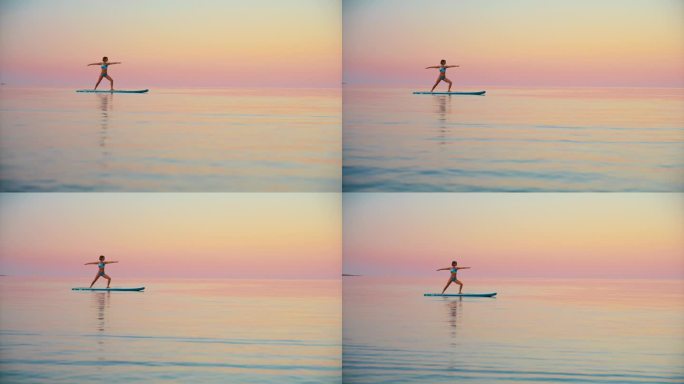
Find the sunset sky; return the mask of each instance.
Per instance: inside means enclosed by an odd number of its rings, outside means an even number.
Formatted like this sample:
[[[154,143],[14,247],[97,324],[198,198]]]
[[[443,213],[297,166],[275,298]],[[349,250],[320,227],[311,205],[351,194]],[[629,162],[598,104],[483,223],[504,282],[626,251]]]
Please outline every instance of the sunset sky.
[[[43,276],[95,276],[97,266],[83,266],[84,262],[96,261],[100,254],[121,263],[106,267],[110,276],[122,278],[140,277],[303,278],[339,278],[341,262],[341,203],[339,194],[261,194],[123,193],[117,194],[43,193],[0,194],[0,274]]]
[[[99,68],[85,66],[106,56],[112,61],[122,61],[123,65],[111,67],[110,73],[120,87],[177,86],[229,86],[338,87],[341,74],[341,0],[193,0],[119,0],[114,2],[102,0],[8,0],[0,3],[0,80],[8,85],[71,86],[89,86],[97,80]]]
[[[418,85],[435,79],[436,72],[424,69],[443,58],[462,67],[448,72],[452,79],[463,85],[560,86],[629,86],[684,87],[684,2],[677,0],[580,0],[574,1],[510,0],[436,0],[428,2],[417,0],[272,0],[201,0],[192,2],[168,0],[122,0],[114,3],[102,0],[12,0],[0,2],[0,81],[12,85],[61,86],[89,85],[98,74],[98,68],[84,66],[105,57],[125,63],[109,71],[122,87],[164,86],[217,87],[228,86],[338,87],[344,62],[344,80],[350,84]],[[341,54],[344,36],[344,61]]]
[[[427,66],[438,65],[440,59],[446,59],[449,64],[460,64],[461,68],[448,70],[448,76],[459,85],[556,86],[633,86],[684,87],[684,3],[680,0],[515,0],[430,0],[343,0],[344,81],[350,84],[418,85],[434,82],[437,76],[436,70],[425,70]]]
[[[450,266],[451,260],[457,260],[459,265],[473,267],[461,275],[468,278],[489,277],[550,277],[665,278],[684,278],[684,197],[680,194],[615,194],[539,194],[535,193],[513,194],[429,194],[351,194],[344,195],[344,272],[378,276],[440,276],[436,269]]]

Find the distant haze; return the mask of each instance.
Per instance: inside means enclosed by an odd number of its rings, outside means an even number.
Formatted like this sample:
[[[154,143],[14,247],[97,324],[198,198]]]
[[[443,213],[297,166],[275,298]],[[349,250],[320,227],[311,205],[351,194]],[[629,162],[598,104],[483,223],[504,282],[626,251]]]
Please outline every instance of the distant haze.
[[[449,267],[452,260],[473,268],[460,273],[464,279],[482,277],[653,278],[684,278],[684,198],[683,194],[613,193],[492,193],[399,193],[395,194],[351,193],[344,196],[344,272],[376,276],[433,276],[447,280],[448,272],[435,272],[439,268]]]
[[[335,87],[339,85],[341,69],[341,6],[339,0],[208,0],[186,1],[177,0],[115,1],[93,0],[27,0],[0,2],[0,81],[9,85],[58,86],[93,86],[101,69],[87,64],[99,61],[104,56],[124,64],[111,67],[109,72],[120,87],[176,86],[199,87],[241,86],[248,87]]]
[[[341,259],[341,215],[339,194],[257,193],[236,194],[166,193],[22,193],[0,195],[0,273],[11,275],[56,276],[95,276],[97,266],[83,266],[87,262],[96,261],[101,254],[120,263],[107,266],[108,273],[117,279],[140,276],[163,277],[280,278],[339,278]]]
[[[344,81],[348,84],[431,85],[437,77],[437,71],[424,69],[446,58],[448,64],[458,64],[462,67],[448,69],[448,77],[459,85],[554,86],[611,86],[684,87],[684,2],[677,0],[515,0],[430,0],[344,0],[343,5]]]

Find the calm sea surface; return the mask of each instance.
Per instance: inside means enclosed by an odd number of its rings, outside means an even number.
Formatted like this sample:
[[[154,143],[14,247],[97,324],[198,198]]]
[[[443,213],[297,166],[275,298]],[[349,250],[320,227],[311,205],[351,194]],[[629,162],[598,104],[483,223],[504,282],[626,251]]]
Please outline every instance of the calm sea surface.
[[[362,277],[345,277],[343,284],[343,380],[349,383],[403,383],[507,382],[636,383],[680,383],[684,381],[684,281],[602,280],[465,281],[464,292],[498,292],[497,298],[463,298],[423,297],[423,293],[442,291],[443,279],[386,279]]]
[[[381,88],[375,89],[346,87],[343,96],[344,191],[684,191],[684,89],[626,89],[622,88],[566,89],[513,89],[487,88],[487,96],[459,96],[413,95],[410,89]]]
[[[341,381],[341,281],[247,280],[173,280],[119,281],[118,286],[146,286],[146,292],[72,292],[70,287],[87,286],[89,277],[78,280],[0,277],[0,383],[23,382],[75,383],[86,382],[147,382],[172,381],[182,383],[203,382],[274,383],[290,382],[337,383]]]
[[[70,89],[21,89],[0,87],[0,191],[339,191],[341,176],[341,91],[333,89],[151,89],[148,94],[82,94]]]

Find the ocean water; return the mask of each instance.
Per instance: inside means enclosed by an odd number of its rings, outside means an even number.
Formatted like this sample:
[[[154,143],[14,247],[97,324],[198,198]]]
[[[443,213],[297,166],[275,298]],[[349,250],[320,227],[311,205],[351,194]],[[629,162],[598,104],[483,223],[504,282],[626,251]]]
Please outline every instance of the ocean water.
[[[413,95],[410,89],[345,87],[343,94],[343,191],[684,191],[684,89],[610,88],[533,89],[512,89],[487,87],[487,96]],[[480,90],[457,87],[453,90]]]
[[[294,191],[298,192],[339,191],[341,176],[341,97],[338,89],[151,89],[148,94],[82,94],[70,89],[41,89],[0,87],[0,191],[247,191]]]
[[[629,280],[504,280],[472,281],[464,280],[464,292],[498,292],[497,298],[462,298],[422,297],[423,293],[440,292],[446,279],[411,279],[356,277],[345,277],[343,283],[343,379],[345,383],[447,383],[462,382],[485,383],[505,382],[524,383],[684,383],[684,281]]]
[[[53,383],[112,382],[143,382],[332,383],[341,382],[341,284],[339,280],[145,280],[146,292],[73,292],[70,287],[87,286],[90,276],[80,279],[49,279],[0,277],[0,383],[37,382]],[[141,280],[118,280],[117,286],[141,286]]]

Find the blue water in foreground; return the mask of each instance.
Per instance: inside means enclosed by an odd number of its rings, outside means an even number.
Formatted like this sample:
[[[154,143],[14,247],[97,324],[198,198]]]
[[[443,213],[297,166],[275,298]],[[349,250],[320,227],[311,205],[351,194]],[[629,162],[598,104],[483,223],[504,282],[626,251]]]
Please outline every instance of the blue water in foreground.
[[[185,383],[213,382],[220,383],[339,383],[341,379],[341,301],[339,281],[247,280],[145,280],[146,292],[74,292],[70,287],[82,285],[84,281],[57,279],[21,279],[14,277],[0,277],[0,383],[176,382]],[[141,281],[120,281],[119,286],[139,285]]]
[[[264,192],[279,191],[302,192],[339,191],[341,178],[341,106],[340,91],[336,89],[152,89],[147,94],[100,94],[78,93],[71,89],[0,88],[0,191],[125,191]]]
[[[345,277],[343,284],[343,379],[345,383],[450,383],[461,382],[484,383],[504,382],[525,383],[684,383],[684,285],[683,281],[607,280],[465,281],[465,292],[498,291],[497,298],[464,298],[424,297],[422,293],[440,290],[443,279],[387,279],[363,277]]]
[[[345,87],[343,95],[343,191],[471,192],[475,191],[684,191],[684,89],[613,88],[509,89],[488,87],[485,96],[413,95],[414,89]],[[477,89],[454,89],[461,91]]]

